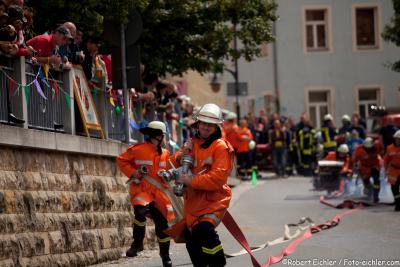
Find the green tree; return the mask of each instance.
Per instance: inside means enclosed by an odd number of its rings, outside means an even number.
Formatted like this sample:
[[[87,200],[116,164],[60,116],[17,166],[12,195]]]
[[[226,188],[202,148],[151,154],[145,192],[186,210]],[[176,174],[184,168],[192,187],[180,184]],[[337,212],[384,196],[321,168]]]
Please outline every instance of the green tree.
[[[35,10],[34,19],[34,29],[36,33],[44,32],[57,23],[68,20],[84,27],[85,35],[100,35],[102,31],[102,24],[104,20],[113,20],[119,22],[127,22],[129,11],[136,8],[142,16],[143,24],[143,32],[138,42],[141,48],[141,60],[149,72],[160,74],[170,73],[176,75],[180,75],[190,69],[203,73],[212,71],[220,73],[223,69],[223,63],[229,60],[242,57],[249,61],[260,54],[259,45],[273,40],[272,31],[272,22],[277,19],[275,14],[277,6],[274,0],[214,0],[210,1],[200,0],[82,0],[78,1],[48,0],[26,0],[26,4]],[[240,44],[239,48],[236,52],[231,45],[235,34],[236,34]]]
[[[274,0],[230,0],[208,1],[178,0],[166,1],[151,0],[148,6],[141,11],[144,28],[142,35],[138,42],[141,47],[142,61],[148,70],[160,74],[168,73],[179,75],[190,69],[195,70],[201,73],[212,71],[222,72],[224,61],[242,57],[249,61],[260,54],[259,45],[265,42],[270,42],[274,39],[271,32],[272,22],[277,19],[275,13],[277,5]],[[238,25],[236,33],[241,45],[236,52],[231,45],[234,37],[233,25]]]
[[[393,4],[394,11],[394,15],[391,19],[390,23],[387,24],[382,34],[383,38],[387,41],[393,42],[396,46],[400,46],[400,0],[392,0]],[[391,68],[395,71],[400,72],[400,61],[398,61],[391,64]]]

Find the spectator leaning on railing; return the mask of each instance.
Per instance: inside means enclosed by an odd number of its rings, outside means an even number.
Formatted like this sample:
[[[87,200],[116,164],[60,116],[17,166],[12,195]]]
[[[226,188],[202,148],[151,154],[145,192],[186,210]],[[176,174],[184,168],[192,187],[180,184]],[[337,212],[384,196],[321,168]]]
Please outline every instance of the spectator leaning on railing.
[[[65,45],[68,41],[68,39],[72,38],[72,37],[69,31],[65,26],[61,25],[55,31],[50,34],[43,34],[35,37],[27,41],[27,45],[34,49],[27,49],[27,53],[29,56],[33,56],[33,60],[40,63],[45,64],[51,64],[56,67],[60,67],[62,62],[62,58],[58,55],[53,54],[53,50],[58,46]]]

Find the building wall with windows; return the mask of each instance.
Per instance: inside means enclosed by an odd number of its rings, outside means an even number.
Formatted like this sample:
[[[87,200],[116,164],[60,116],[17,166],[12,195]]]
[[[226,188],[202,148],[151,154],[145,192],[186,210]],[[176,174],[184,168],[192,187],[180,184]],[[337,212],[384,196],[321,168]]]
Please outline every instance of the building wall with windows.
[[[368,107],[372,104],[381,104],[389,106],[399,106],[399,97],[400,74],[391,71],[385,64],[397,60],[400,53],[400,49],[392,44],[383,41],[380,36],[385,24],[389,22],[393,14],[392,2],[385,0],[364,0],[360,1],[352,0],[341,1],[323,0],[279,0],[278,14],[280,19],[276,24],[276,65],[273,60],[274,52],[273,45],[268,45],[268,54],[266,58],[249,64],[240,62],[239,67],[239,80],[248,82],[249,87],[248,92],[256,99],[261,99],[264,93],[264,88],[268,88],[274,95],[275,83],[279,86],[281,108],[281,114],[298,118],[302,112],[307,111],[318,127],[318,122],[326,112],[332,113],[338,123],[343,114],[350,114],[357,110],[363,116],[368,116]]]

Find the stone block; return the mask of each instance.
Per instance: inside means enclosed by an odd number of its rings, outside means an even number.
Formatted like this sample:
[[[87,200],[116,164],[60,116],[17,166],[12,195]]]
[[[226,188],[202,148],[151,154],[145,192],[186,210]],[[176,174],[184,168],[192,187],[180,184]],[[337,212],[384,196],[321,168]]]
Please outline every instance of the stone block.
[[[14,262],[10,259],[6,259],[4,260],[0,260],[0,266],[5,267],[13,267],[15,266]]]
[[[17,176],[15,171],[8,171],[4,173],[5,175],[5,184],[4,189],[9,190],[16,190],[18,187],[18,183]]]
[[[70,245],[71,252],[76,252],[83,251],[84,249],[83,239],[82,235],[82,231],[81,230],[77,230],[75,231],[71,231],[72,241]]]
[[[50,249],[50,253],[53,254],[59,254],[64,253],[65,243],[61,233],[61,231],[53,231],[48,233],[49,237]]]
[[[61,193],[59,192],[48,191],[47,193],[48,199],[47,198],[48,206],[48,212],[52,212],[59,213],[63,211],[61,199]]]
[[[12,171],[16,170],[16,162],[13,149],[4,147],[3,146],[0,150],[0,169],[3,170],[8,171]]]
[[[30,257],[34,256],[34,241],[31,234],[23,233],[16,235],[17,241],[19,245],[20,250],[21,248],[22,257]]]
[[[80,210],[81,211],[91,211],[93,205],[92,198],[92,194],[90,193],[79,193],[78,195],[78,199]]]
[[[55,175],[52,173],[41,172],[42,180],[47,180],[48,190],[50,191],[57,190],[59,189],[59,185],[57,183]]]
[[[16,211],[16,202],[15,193],[12,191],[4,191],[3,194],[4,194],[4,198],[5,212],[8,213],[15,213]]]
[[[73,230],[79,230],[84,228],[84,224],[82,215],[78,213],[69,213],[67,214],[69,222],[72,231]]]
[[[82,236],[83,246],[85,251],[91,251],[99,249],[99,246],[97,234],[95,231],[91,230],[83,230],[82,232]]]
[[[62,192],[61,195],[61,201],[63,209],[63,212],[69,212],[71,210],[71,206],[70,197],[69,198],[70,193],[68,192]]]
[[[96,222],[95,218],[94,218],[97,213],[82,213],[82,217],[85,230],[86,229],[91,229],[95,227],[96,227],[95,221]]]

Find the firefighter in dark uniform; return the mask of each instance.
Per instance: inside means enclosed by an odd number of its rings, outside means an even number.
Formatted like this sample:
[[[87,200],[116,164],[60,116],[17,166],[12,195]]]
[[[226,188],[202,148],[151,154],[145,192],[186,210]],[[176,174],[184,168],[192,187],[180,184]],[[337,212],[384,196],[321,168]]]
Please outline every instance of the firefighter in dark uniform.
[[[333,151],[336,151],[337,144],[335,139],[338,132],[336,128],[333,124],[333,118],[331,114],[326,114],[323,121],[323,125],[320,130],[322,135],[322,142],[324,150],[324,158],[329,152]]]
[[[303,176],[311,176],[313,172],[313,168],[314,156],[315,152],[314,143],[315,129],[311,126],[309,120],[305,120],[303,126],[303,128],[298,132],[297,141],[299,151],[301,168]]]

